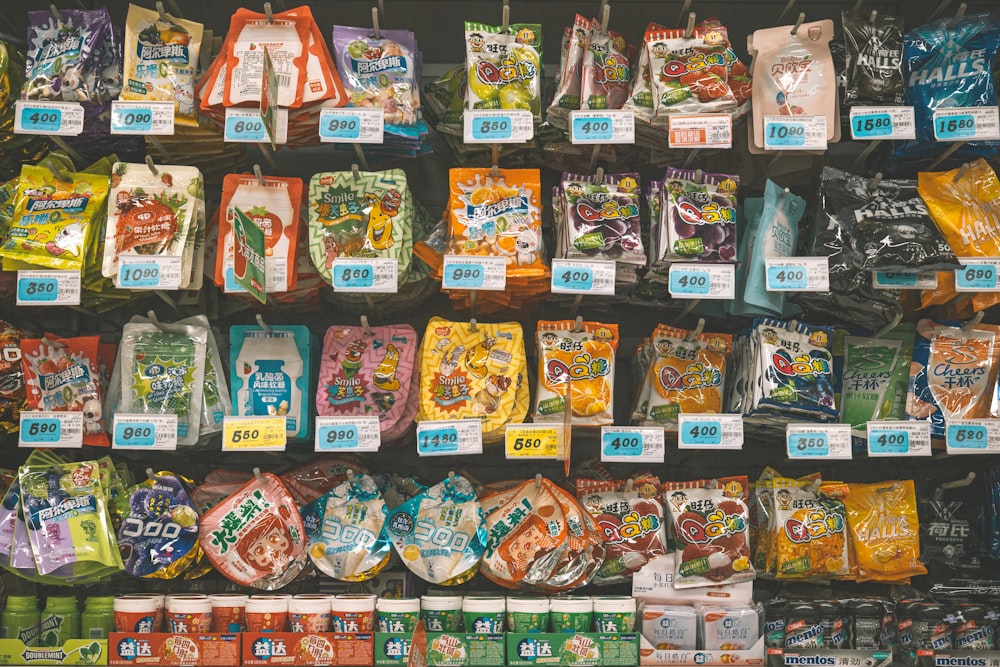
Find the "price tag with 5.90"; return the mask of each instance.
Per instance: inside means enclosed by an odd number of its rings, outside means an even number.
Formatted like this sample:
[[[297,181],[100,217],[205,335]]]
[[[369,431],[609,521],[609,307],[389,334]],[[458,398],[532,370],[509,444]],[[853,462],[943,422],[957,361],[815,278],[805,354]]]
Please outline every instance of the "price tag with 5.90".
[[[272,417],[246,417],[226,416],[223,422],[223,451],[249,450],[264,451],[284,451],[287,441],[286,418],[282,416]]]
[[[20,415],[19,446],[23,447],[64,448],[78,448],[83,446],[83,429],[84,425],[82,412],[66,412],[22,411]]]

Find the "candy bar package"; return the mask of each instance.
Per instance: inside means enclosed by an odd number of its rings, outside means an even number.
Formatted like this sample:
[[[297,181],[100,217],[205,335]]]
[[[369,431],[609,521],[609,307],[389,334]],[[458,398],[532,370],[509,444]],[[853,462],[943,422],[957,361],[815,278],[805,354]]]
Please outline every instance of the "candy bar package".
[[[848,105],[902,105],[905,101],[903,63],[903,38],[902,19],[888,13],[844,11],[841,16],[846,59],[844,77],[843,101]]]
[[[501,27],[468,22],[465,24],[466,64],[468,71],[468,90],[467,105],[469,109],[522,109],[531,111],[535,123],[541,123],[542,51],[542,39],[541,26],[537,24],[510,24],[505,32]]]
[[[336,60],[351,106],[383,108],[386,131],[392,132],[391,126],[409,126],[417,123],[420,106],[419,77],[416,61],[416,39],[412,32],[404,30],[381,30],[379,38],[370,29],[341,26],[333,26],[333,43]]]

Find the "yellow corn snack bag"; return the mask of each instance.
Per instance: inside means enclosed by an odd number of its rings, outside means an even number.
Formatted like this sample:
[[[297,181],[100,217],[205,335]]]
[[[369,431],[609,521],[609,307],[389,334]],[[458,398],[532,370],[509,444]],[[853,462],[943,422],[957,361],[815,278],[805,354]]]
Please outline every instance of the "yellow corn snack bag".
[[[536,335],[538,348],[538,381],[534,412],[534,422],[563,422],[566,409],[566,393],[568,385],[572,392],[572,423],[576,425],[599,425],[612,424],[614,420],[613,403],[615,355],[618,342],[618,325],[583,321],[579,325],[573,320],[558,321],[539,321]]]

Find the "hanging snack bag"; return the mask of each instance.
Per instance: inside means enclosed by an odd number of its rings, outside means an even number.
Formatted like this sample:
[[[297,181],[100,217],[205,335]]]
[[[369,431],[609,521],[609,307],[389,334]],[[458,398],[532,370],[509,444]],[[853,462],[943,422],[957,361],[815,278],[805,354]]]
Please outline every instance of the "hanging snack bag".
[[[650,69],[654,107],[657,117],[670,113],[716,112],[733,111],[742,103],[737,98],[730,79],[734,73],[733,69],[739,62],[729,43],[726,29],[718,25],[711,24],[696,27],[686,38],[684,29],[647,30],[645,37],[646,47],[649,53]]]
[[[629,54],[629,48],[623,36],[616,32],[595,30],[589,41],[584,55],[581,82],[581,109],[588,110],[621,109],[628,95],[634,64]]]
[[[195,83],[198,70],[200,50],[204,29],[202,24],[159,13],[130,3],[126,21],[124,65],[124,81],[120,99],[131,101],[172,102],[175,108],[174,117],[177,125],[197,126],[198,118],[195,103]]]
[[[392,548],[384,529],[387,509],[375,480],[367,475],[354,475],[302,509],[302,516],[308,539],[308,551],[313,564],[325,575],[343,581],[363,581],[375,577],[389,562]]]
[[[849,571],[849,545],[846,512],[842,501],[823,496],[817,489],[819,480],[806,483],[795,480],[797,483],[775,489],[773,493],[774,509],[774,541],[776,564],[774,571],[778,579],[801,579],[814,578],[823,579],[848,575]]]
[[[467,109],[522,109],[531,111],[536,124],[541,123],[542,73],[542,39],[541,26],[537,24],[510,24],[506,33],[499,27],[466,21],[465,31],[468,77]]]
[[[637,120],[649,123],[654,119],[654,98],[648,43],[644,40],[639,52],[636,69],[628,95],[622,108],[632,110]],[[650,22],[647,27],[645,34],[649,34],[655,31],[666,30],[664,26]]]
[[[569,29],[570,33],[566,48],[565,59],[560,71],[560,76],[552,102],[547,111],[547,118],[561,127],[566,126],[568,121],[568,112],[572,110],[579,110],[581,106],[581,96],[583,65],[591,28],[591,21],[580,14],[576,14],[573,26]]]
[[[87,251],[94,233],[94,222],[103,210],[108,193],[108,177],[84,173],[58,173],[43,167],[24,165],[21,169],[14,217],[0,250],[3,257],[46,268],[82,271],[85,267]]]
[[[229,389],[215,333],[211,328],[206,315],[199,315],[177,321],[178,325],[190,325],[199,327],[207,332],[206,362],[204,374],[200,431],[201,435],[222,431],[225,416],[232,414]]]
[[[300,11],[305,8],[274,14],[271,21],[264,15],[241,7],[233,14],[227,38],[226,71],[223,104],[228,107],[245,103],[260,103],[264,67],[264,44],[266,46],[278,78],[277,104],[282,107],[297,108],[302,105],[306,79],[306,65],[310,35],[311,13],[308,17]]]
[[[235,493],[213,507],[201,517],[199,541],[203,550],[214,567],[234,583],[263,590],[274,590],[288,584],[299,575],[308,562],[304,524],[293,500],[279,478],[269,473],[258,474]]]
[[[938,486],[920,489],[918,500],[919,506],[921,555],[925,564],[940,563],[953,570],[975,573],[985,566],[980,546],[983,542],[982,527],[983,500],[985,495],[978,485],[955,488],[945,488]]]
[[[686,170],[667,167],[661,192],[661,224],[657,231],[663,239],[658,246],[664,249],[668,261],[736,262],[736,224],[737,190],[739,179],[738,175],[705,173],[700,170]]]
[[[418,122],[420,103],[418,75],[415,57],[417,51],[414,33],[406,30],[382,30],[379,37],[374,36],[370,29],[334,25],[333,31],[333,45],[339,70],[349,98],[349,105],[357,107],[382,107],[384,114],[384,124],[389,132],[392,125],[409,126]]]
[[[919,525],[913,480],[883,482],[878,484],[848,484],[849,492],[844,499],[852,542],[852,547],[858,574],[858,581],[905,581],[908,577],[926,574],[927,570],[920,560]]]
[[[19,479],[15,470],[12,480],[5,492],[0,507],[0,565],[22,578],[32,580],[40,577],[28,537],[23,499]],[[32,449],[24,463],[25,466],[54,465],[63,464],[64,460],[50,450]]]
[[[22,338],[20,342],[21,362],[26,388],[26,409],[32,410],[78,412],[83,412],[83,444],[95,446],[109,446],[104,430],[101,401],[104,392],[99,379],[98,350],[99,337],[95,336],[63,339],[51,335],[40,339]]]
[[[189,495],[193,482],[169,472],[160,472],[132,487],[129,493],[129,514],[124,517],[118,532],[118,545],[128,574],[139,578],[175,579],[188,572],[203,557],[198,540],[198,515]]]
[[[864,15],[855,11],[843,11],[842,16],[845,62],[843,98],[846,105],[877,104],[900,105],[905,103],[903,64],[903,46],[902,19],[890,14],[880,14],[874,11]]]
[[[284,416],[286,420],[286,434],[289,439],[302,439],[308,436],[310,429],[308,398],[311,381],[309,369],[313,366],[309,329],[304,326],[276,326],[265,329],[257,326],[236,325],[230,328],[230,378],[232,390],[233,412],[236,416]]]
[[[837,417],[831,344],[832,329],[799,323],[762,319],[755,322],[760,334],[758,357],[762,366],[759,373],[755,371],[751,378],[760,399],[755,407],[761,411],[801,415],[819,421],[832,421]]]
[[[436,585],[458,585],[471,579],[477,573],[486,542],[483,513],[471,483],[465,477],[449,475],[446,479],[389,512],[385,525],[394,548],[408,569],[423,580]],[[440,536],[450,536],[446,542]]]
[[[551,594],[563,593],[587,585],[597,576],[606,554],[602,532],[595,520],[576,498],[561,487],[553,484],[550,488],[552,495],[559,503],[566,521],[566,539],[564,545],[549,561],[552,569],[545,578],[536,581],[529,575],[525,582],[541,592]]]
[[[236,208],[245,213],[253,223],[264,232],[266,293],[292,292],[297,288],[296,254],[303,184],[301,179],[264,176],[262,183],[253,174],[229,174],[224,178],[222,201],[219,209],[224,212],[219,219],[219,251],[216,256],[214,282],[228,293],[238,293],[247,291],[235,281],[235,267],[236,257],[233,224]]]
[[[612,424],[614,420],[613,402],[615,357],[618,344],[618,325],[566,320],[562,321],[539,321],[536,337],[538,348],[538,386],[535,397],[534,422],[564,422],[567,390],[572,392],[572,411],[571,420],[574,425],[591,425]]]
[[[842,394],[839,404],[841,411],[841,422],[851,424],[854,435],[861,437],[866,436],[866,425],[867,421],[902,419],[913,349],[913,329],[906,330],[905,325],[879,338],[845,337],[843,344]]]
[[[4,321],[0,319],[0,431],[8,433],[18,432],[19,428],[20,411],[24,408],[26,397],[25,393],[24,374],[21,362],[20,340],[22,335],[21,331]]]
[[[605,174],[599,182],[592,176],[563,173],[561,192],[563,221],[556,233],[565,239],[559,244],[561,256],[606,259],[642,266],[646,263],[640,223],[639,175],[635,173],[625,174]]]

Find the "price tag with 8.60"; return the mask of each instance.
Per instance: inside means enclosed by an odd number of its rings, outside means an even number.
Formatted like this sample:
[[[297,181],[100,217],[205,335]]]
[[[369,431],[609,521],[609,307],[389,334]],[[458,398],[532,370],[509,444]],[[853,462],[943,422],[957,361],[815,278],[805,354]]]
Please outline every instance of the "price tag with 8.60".
[[[870,457],[889,456],[931,456],[931,444],[930,421],[867,421],[868,453]]]
[[[20,413],[19,446],[24,447],[61,448],[77,448],[83,446],[83,412],[63,412],[23,411]]]
[[[766,258],[766,291],[829,291],[829,257],[795,257],[793,258]]]
[[[115,414],[112,435],[112,447],[116,449],[172,450],[177,449],[178,421],[177,415],[171,414]]]
[[[284,451],[287,441],[286,418],[282,416],[269,417],[247,417],[225,416],[223,424],[223,451],[251,450],[262,451]]]
[[[373,452],[378,451],[380,444],[380,423],[378,417],[317,417],[314,450],[318,452],[333,451],[354,451]]]
[[[635,126],[634,113],[630,110],[601,110],[599,111],[570,111],[569,127],[571,144],[635,144]]]
[[[856,106],[851,108],[850,113],[851,134],[853,139],[890,139],[894,140],[915,139],[915,131],[914,110],[912,106],[863,107]]]
[[[827,150],[827,125],[825,116],[765,116],[763,124],[765,150]]]
[[[938,141],[1000,140],[1000,114],[996,106],[968,107],[939,108],[934,111],[933,123],[934,137]]]
[[[614,261],[598,260],[578,260],[552,259],[552,269],[551,292],[558,293],[602,295],[614,295],[616,270]]]
[[[15,102],[14,132],[18,134],[36,134],[74,136],[81,134],[84,126],[84,110],[80,103],[74,102],[48,102],[21,100]]]
[[[659,463],[664,463],[665,445],[664,432],[662,428],[644,427],[626,427],[604,426],[601,430],[601,460],[605,462],[637,462],[641,461]]]
[[[17,274],[16,305],[79,305],[81,301],[81,275],[79,271],[69,270],[43,270],[35,271],[19,270]]]
[[[361,107],[339,108],[326,108],[321,110],[319,124],[319,134],[321,142],[330,143],[363,143],[382,144],[384,136],[384,112],[380,105],[376,108]]]
[[[477,419],[463,419],[461,420],[444,420],[422,421],[417,423],[417,454],[423,456],[482,454],[482,422]]]
[[[179,288],[181,283],[182,261],[182,256],[158,256],[120,255],[119,260],[119,265],[116,277],[116,283],[119,288],[139,290],[174,290]]]
[[[735,292],[735,267],[730,264],[713,264],[675,263],[670,265],[669,274],[668,290],[671,296],[682,298],[717,299],[733,299]]]
[[[1000,291],[1000,258],[975,257],[958,258],[963,267],[954,270],[955,280],[955,291],[960,292]]]
[[[548,459],[556,459],[563,454],[563,425],[541,424],[508,424],[505,433],[505,450],[507,459],[531,458]]]
[[[506,259],[502,257],[480,257],[445,254],[442,275],[442,289],[469,289],[493,291],[503,291],[506,286]]]
[[[259,110],[251,109],[240,109],[231,107],[226,109],[226,115],[224,129],[224,141],[242,143],[265,143],[269,142],[267,131]],[[279,108],[276,115],[277,127],[275,142],[277,145],[287,143],[288,109]]]
[[[396,293],[398,289],[398,264],[396,259],[390,258],[339,258],[334,260],[331,272],[333,277],[333,286],[335,291],[347,292]]]
[[[948,454],[994,454],[1000,452],[1000,420],[987,420],[953,420],[948,422],[946,426],[946,445]]]
[[[678,449],[742,449],[744,437],[742,416],[737,414],[687,414],[681,413],[678,418]]]
[[[174,102],[156,102],[113,100],[112,104],[110,134],[174,135]]]
[[[850,424],[827,424],[823,425],[807,424],[787,424],[786,429],[786,446],[789,459],[852,459],[851,428]]]
[[[509,110],[465,110],[464,115],[464,143],[523,143],[529,141],[533,138],[533,116],[531,111],[522,109],[513,109]]]

